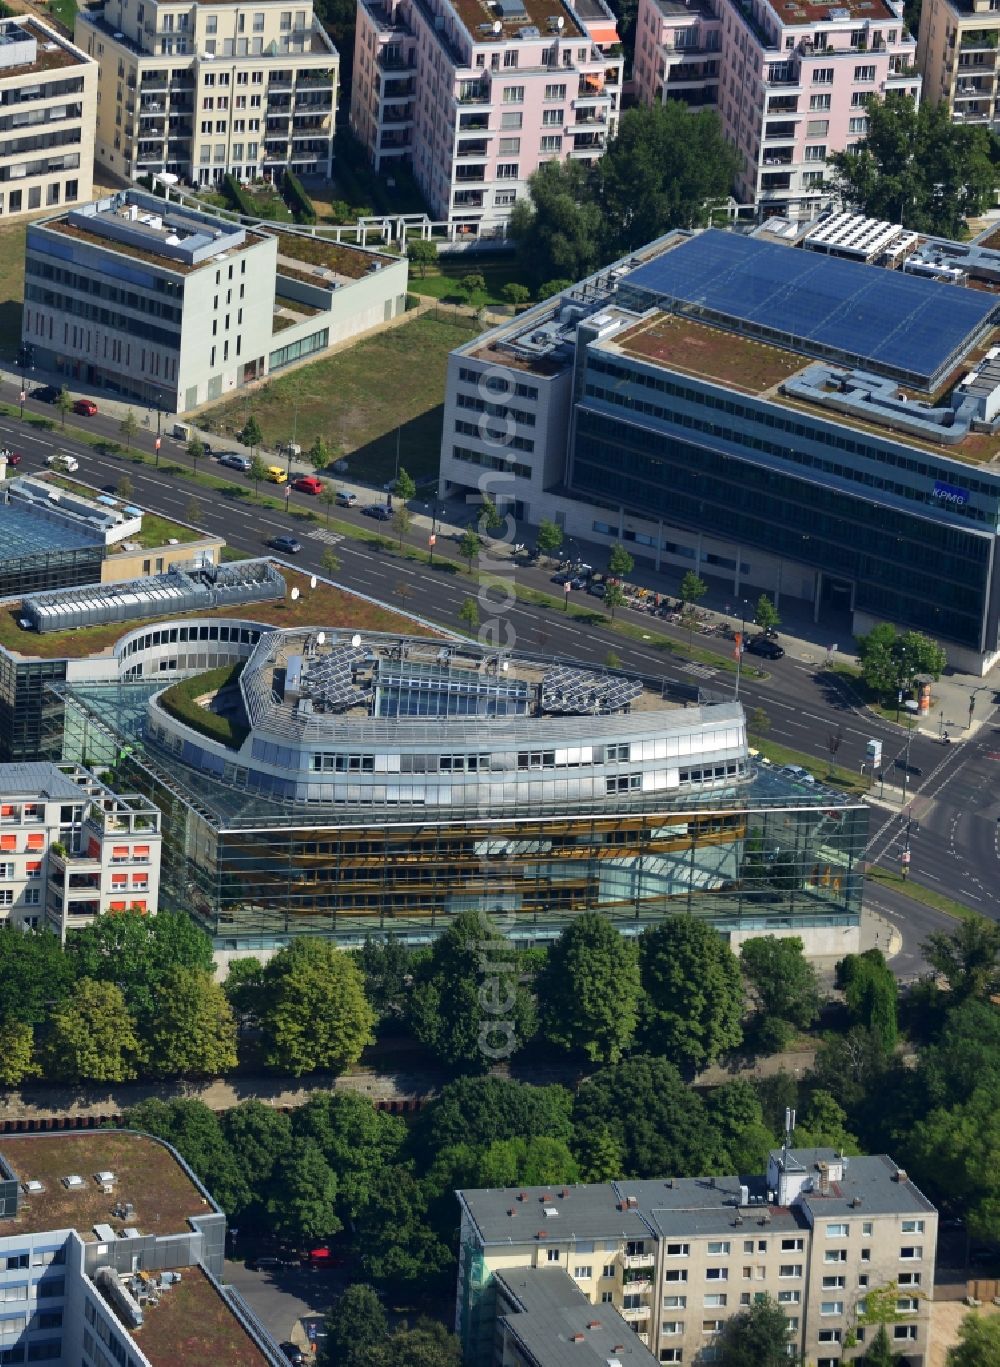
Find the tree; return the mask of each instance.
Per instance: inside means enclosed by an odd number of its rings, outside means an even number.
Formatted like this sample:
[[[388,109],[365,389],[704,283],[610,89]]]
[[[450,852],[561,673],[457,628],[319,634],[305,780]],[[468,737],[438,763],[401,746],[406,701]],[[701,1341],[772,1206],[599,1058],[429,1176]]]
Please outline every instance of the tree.
[[[558,278],[547,281],[537,288],[537,299],[541,302],[570,289],[577,282],[567,278]]]
[[[522,275],[536,287],[544,282],[562,287],[590,275],[598,264],[598,246],[601,230],[601,211],[592,198],[587,169],[579,162],[554,160],[542,164],[530,178],[528,197],[517,200],[508,222],[508,235],[517,246]],[[538,298],[546,297],[539,288]]]
[[[765,1171],[768,1152],[775,1146],[774,1134],[765,1123],[760,1099],[752,1083],[745,1079],[736,1079],[711,1091],[707,1098],[708,1113],[725,1155],[723,1170],[740,1173]]]
[[[404,1321],[392,1335],[378,1367],[461,1367],[462,1355],[460,1340],[438,1321],[421,1315],[411,1329]]]
[[[987,129],[952,123],[947,108],[930,102],[917,106],[910,96],[890,91],[882,102],[873,97],[867,104],[868,129],[865,138],[851,150],[833,154],[827,159],[846,202],[867,216],[895,222],[922,233],[953,238],[966,237],[966,221],[990,204],[1000,173],[991,155],[991,142]]]
[[[881,696],[891,695],[910,686],[917,675],[928,675],[937,680],[948,663],[944,649],[929,637],[914,631],[899,633],[891,624],[878,624],[866,635],[858,638],[858,656],[864,681],[871,691]]]
[[[261,1023],[265,1038],[265,1060],[267,1066],[299,1076],[320,1069],[339,1071],[357,1061],[364,1047],[371,1042],[375,1016],[365,997],[361,975],[353,956],[324,940],[298,938],[279,951],[264,968],[265,1001]]]
[[[426,1167],[440,1150],[463,1143],[482,1148],[498,1140],[543,1136],[569,1141],[573,1134],[571,1093],[559,1085],[535,1086],[496,1077],[461,1077],[445,1085],[438,1096],[416,1116],[409,1139],[409,1147],[419,1165]]]
[[[764,737],[770,729],[771,723],[768,713],[762,707],[755,707],[747,719],[747,728],[750,735],[759,738]]]
[[[436,939],[426,960],[415,966],[413,987],[408,1004],[409,1022],[417,1039],[449,1067],[483,1071],[501,1059],[507,1059],[533,1035],[535,1022],[531,998],[519,982],[512,948],[484,914],[465,911]]]
[[[23,931],[5,922],[0,928],[0,1023],[20,1022],[29,1025],[37,1025],[45,1020],[51,1007],[65,999],[71,990],[76,974],[73,960],[62,951],[58,937],[48,930]]]
[[[325,1318],[326,1338],[317,1359],[320,1367],[371,1367],[378,1362],[389,1336],[388,1319],[377,1292],[370,1286],[360,1283],[348,1287],[331,1307]],[[420,243],[410,243],[410,255],[413,247]]]
[[[728,196],[740,167],[740,157],[724,137],[721,120],[715,109],[692,113],[685,103],[670,100],[664,104],[630,109],[621,116],[617,135],[596,168],[596,191],[601,211],[603,260],[610,261],[635,250],[673,228],[706,225],[711,204]]]
[[[475,1185],[493,1189],[517,1185],[572,1184],[580,1181],[580,1173],[577,1163],[565,1140],[536,1136],[494,1141],[479,1154],[475,1176]]]
[[[694,1073],[708,1066],[742,1041],[743,992],[738,961],[720,934],[709,923],[689,915],[676,915],[645,931],[640,940],[640,961],[643,991],[640,1037],[647,1052],[668,1057],[684,1070]]]
[[[377,1109],[367,1097],[355,1092],[316,1092],[292,1115],[292,1130],[295,1143],[314,1142],[336,1175],[338,1211],[347,1219],[355,1219],[372,1198],[388,1167],[395,1163],[406,1136],[406,1125],[402,1119]]]
[[[127,451],[130,451],[133,442],[138,430],[138,422],[132,409],[129,408],[119,424],[119,432],[125,438]],[[67,392],[63,389],[62,393]]]
[[[173,1145],[226,1213],[230,1216],[250,1205],[252,1195],[245,1173],[238,1165],[225,1137],[219,1117],[200,1100],[178,1099],[167,1102],[152,1097],[127,1111],[123,1123],[128,1127],[154,1135]]]
[[[819,1012],[820,998],[815,970],[803,955],[803,942],[797,937],[780,938],[773,936],[749,938],[742,946],[740,957],[742,970],[754,994],[758,1010],[763,1017],[782,1021],[802,1030],[814,1022]]]
[[[475,524],[480,534],[486,534],[493,533],[504,524],[505,519],[496,506],[495,502],[483,494],[480,498],[480,510]]]
[[[84,977],[77,982],[69,996],[55,1007],[50,1018],[43,1054],[45,1072],[51,1076],[65,1082],[121,1082],[136,1077],[143,1050],[123,993],[117,986]]]
[[[232,1069],[237,1065],[236,1025],[225,990],[201,969],[177,966],[164,976],[155,1011],[146,1031],[146,1041],[151,1069],[160,1077],[183,1076],[215,1077]]]
[[[537,528],[536,543],[538,550],[541,555],[552,557],[558,552],[562,545],[563,539],[563,530],[558,524],[543,518]]]
[[[974,1313],[963,1317],[958,1329],[958,1344],[948,1350],[947,1367],[1000,1367],[1000,1318],[994,1316],[988,1318]]]
[[[679,589],[679,595],[682,605],[690,605],[695,606],[704,597],[708,590],[708,586],[695,571],[689,570],[683,576]]]
[[[474,634],[478,630],[480,619],[478,604],[475,598],[466,597],[463,601],[458,614],[459,621],[467,628],[470,634]]]
[[[238,440],[248,447],[253,458],[256,449],[261,445],[263,438],[262,430],[255,416],[251,412],[238,435]]]
[[[603,600],[605,606],[609,611],[610,618],[613,622],[617,610],[626,604],[626,597],[622,588],[618,584],[609,583],[606,588]]]
[[[402,502],[393,510],[391,524],[397,535],[399,548],[401,548],[403,537],[409,532],[412,519],[410,512]]]
[[[67,954],[77,974],[120,986],[127,1004],[143,1030],[156,1012],[168,973],[178,968],[192,968],[210,975],[215,972],[211,939],[183,912],[161,911],[154,917],[132,910],[114,915],[97,918],[90,926],[70,933],[67,939]]]
[[[470,527],[462,534],[457,543],[459,552],[467,562],[469,571],[471,573],[473,560],[480,555],[482,548],[482,540],[477,531]]]
[[[468,273],[459,280],[459,287],[468,307],[477,308],[485,297],[487,290],[485,278],[481,273]]]
[[[55,401],[55,405],[60,414],[63,428],[65,428],[67,415],[72,411],[74,402],[66,386],[62,386],[60,389]]]
[[[383,939],[368,935],[360,952],[359,963],[364,977],[366,995],[380,1022],[401,1017],[405,1009],[405,996],[409,982],[413,956],[413,951],[398,937],[390,933]]]
[[[319,496],[321,502],[326,507],[326,522],[327,528],[329,528],[333,510],[337,502],[337,493],[331,485],[326,483],[321,490]]]
[[[342,568],[342,561],[340,556],[330,547],[325,548],[321,557],[321,567],[327,575],[333,576],[339,573]]]
[[[256,956],[248,956],[231,962],[223,988],[234,1013],[243,1026],[257,1026],[264,1001],[263,964]]]
[[[330,450],[321,434],[317,434],[307,453],[308,459],[317,473],[326,468],[330,460]]]
[[[587,1135],[592,1128],[604,1128],[620,1145],[622,1174],[639,1178],[662,1178],[664,1174],[687,1176],[720,1169],[723,1154],[705,1105],[698,1093],[687,1086],[675,1065],[665,1059],[639,1056],[609,1067],[585,1080],[578,1089],[574,1109],[575,1136]],[[578,1140],[572,1146],[576,1153]]]
[[[193,497],[189,499],[185,509],[185,516],[187,521],[192,525],[196,525],[202,520],[203,514],[203,510],[200,501]]]
[[[132,481],[128,475],[122,475],[119,480],[116,487],[116,492],[119,498],[126,500],[131,499],[134,494],[134,487]]]
[[[266,1202],[266,1206],[271,1226],[276,1233],[294,1239],[304,1238],[312,1240],[328,1237],[343,1228],[336,1212],[337,1184],[335,1175],[316,1144],[307,1140],[281,1158],[275,1167]]]
[[[259,493],[259,487],[261,483],[267,480],[268,472],[265,462],[259,456],[255,455],[251,457],[251,464],[248,473],[254,487],[254,496],[257,497]]]
[[[438,245],[435,241],[428,239],[415,239],[408,241],[406,250],[408,258],[416,267],[420,278],[425,278],[428,266],[433,266],[437,263],[438,255]]]
[[[921,947],[927,962],[947,983],[952,996],[957,1000],[973,997],[985,998],[997,991],[1000,974],[1000,924],[977,916],[963,920],[953,932],[938,931],[931,934]]]
[[[837,985],[845,991],[847,1007],[852,1023],[861,1025],[878,1036],[887,1055],[894,1049],[898,1036],[897,1015],[898,985],[880,950],[872,949],[861,954],[848,956],[837,964]]]
[[[887,1330],[885,1324],[880,1324],[869,1347],[860,1361],[864,1367],[892,1367],[900,1361],[898,1355],[894,1354],[891,1348]]]
[[[606,917],[593,912],[578,915],[559,937],[549,954],[546,966],[537,983],[536,992],[541,1005],[541,1029],[548,1039],[566,1049],[578,1051],[592,1062],[616,1063],[631,1043],[638,1019],[640,988],[638,955],[634,941],[624,939]]]
[[[401,1286],[444,1286],[452,1276],[453,1260],[447,1245],[440,1240],[428,1223],[426,1197],[420,1185],[407,1167],[397,1166],[387,1170],[372,1198],[357,1221],[357,1246],[362,1249],[361,1263],[364,1273],[377,1283],[392,1286],[394,1293]]]
[[[634,570],[634,559],[630,553],[626,551],[621,543],[617,543],[609,552],[608,570],[611,575],[617,578],[627,578]]]
[[[855,1154],[862,1152],[857,1137],[846,1128],[847,1117],[844,1110],[830,1093],[818,1088],[810,1096],[806,1107],[796,1119],[795,1142],[797,1147],[832,1147],[842,1153]]]
[[[753,1306],[732,1316],[727,1320],[719,1342],[720,1355],[718,1359],[724,1367],[786,1367],[789,1362],[788,1344],[789,1340],[788,1322],[782,1309],[766,1292]]]
[[[400,467],[395,479],[395,493],[403,503],[407,503],[416,496],[416,483],[404,467]]]
[[[528,287],[518,282],[509,282],[503,286],[502,293],[505,300],[516,311],[524,307],[530,301],[531,293]]]
[[[11,1088],[19,1086],[26,1078],[37,1075],[39,1070],[34,1059],[34,1032],[32,1026],[22,1021],[11,1019],[0,1023],[0,1085]]]
[[[781,619],[773,602],[767,595],[762,593],[759,597],[755,609],[754,622],[765,631],[772,630],[780,625]]]
[[[192,470],[196,471],[198,461],[204,457],[205,451],[204,443],[198,437],[191,437],[188,442],[186,447],[187,453],[191,461]]]
[[[292,1123],[290,1116],[252,1098],[223,1113],[220,1120],[223,1136],[240,1171],[252,1177],[254,1195],[260,1200],[260,1194],[267,1190],[277,1164],[291,1152],[293,1146]]]

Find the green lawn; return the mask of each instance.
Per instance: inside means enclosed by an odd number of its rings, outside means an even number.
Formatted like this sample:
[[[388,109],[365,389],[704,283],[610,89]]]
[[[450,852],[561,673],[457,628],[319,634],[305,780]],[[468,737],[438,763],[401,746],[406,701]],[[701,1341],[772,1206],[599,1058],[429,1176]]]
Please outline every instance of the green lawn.
[[[957,919],[968,920],[983,919],[975,910],[910,878],[903,878],[901,874],[876,866],[869,866],[866,875],[868,880],[894,889],[919,902]]]
[[[467,317],[424,315],[375,335],[342,352],[267,381],[255,395],[232,400],[206,413],[199,421],[219,433],[234,434],[243,428],[249,410],[255,414],[269,449],[291,438],[294,423],[296,441],[306,450],[320,434],[331,450],[348,456],[351,476],[380,484],[394,474],[397,430],[399,426],[400,463],[415,478],[432,477],[438,470],[445,372],[449,351],[468,339],[477,326]]]
[[[796,764],[812,773],[819,782],[840,788],[854,795],[862,795],[868,791],[868,786],[863,776],[841,766],[835,765],[778,743],[751,734],[751,745],[774,764],[779,765]]]
[[[48,9],[51,16],[62,24],[72,36],[74,29],[74,24],[78,6],[75,0],[48,0]],[[45,6],[41,6],[44,12]]]
[[[20,347],[23,293],[24,289],[24,257],[26,230],[26,223],[22,222],[0,228],[0,354],[13,361]]]
[[[524,283],[523,276],[515,257],[511,255],[491,256],[461,254],[455,257],[440,257],[437,266],[427,268],[427,275],[421,278],[418,267],[411,267],[409,287],[412,292],[452,303],[465,303],[465,296],[458,287],[458,282],[468,274],[483,275],[487,289],[485,303],[496,307],[506,303],[502,293],[504,285],[511,283]]]

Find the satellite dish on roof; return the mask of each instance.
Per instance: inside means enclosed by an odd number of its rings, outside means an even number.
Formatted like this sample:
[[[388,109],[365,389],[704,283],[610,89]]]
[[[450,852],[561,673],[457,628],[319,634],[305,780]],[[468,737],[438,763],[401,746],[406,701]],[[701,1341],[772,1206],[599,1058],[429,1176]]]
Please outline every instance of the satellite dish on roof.
[[[310,579],[310,588],[314,590],[317,586],[318,581],[316,576],[312,575]]]
[[[317,634],[316,641],[317,639],[317,644],[321,645],[325,644],[326,637],[325,632],[321,631]]]
[[[297,601],[300,595],[300,591],[297,587],[293,587],[290,594],[292,601]]]
[[[360,647],[362,639],[360,634],[356,633],[352,637],[351,642],[352,646],[356,648]]]
[[[561,31],[565,25],[565,18],[562,16],[558,16],[556,23],[557,25],[557,29]]]
[[[500,20],[496,20],[493,25],[493,33],[496,35],[500,35],[502,32],[502,23]]]

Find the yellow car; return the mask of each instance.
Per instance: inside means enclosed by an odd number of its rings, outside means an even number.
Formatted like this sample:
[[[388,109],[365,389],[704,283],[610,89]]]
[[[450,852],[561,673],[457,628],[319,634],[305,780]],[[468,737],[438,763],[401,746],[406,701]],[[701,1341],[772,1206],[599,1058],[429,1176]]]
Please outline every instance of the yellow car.
[[[269,481],[279,485],[287,482],[287,472],[283,467],[277,466],[269,466],[267,473],[267,477]]]

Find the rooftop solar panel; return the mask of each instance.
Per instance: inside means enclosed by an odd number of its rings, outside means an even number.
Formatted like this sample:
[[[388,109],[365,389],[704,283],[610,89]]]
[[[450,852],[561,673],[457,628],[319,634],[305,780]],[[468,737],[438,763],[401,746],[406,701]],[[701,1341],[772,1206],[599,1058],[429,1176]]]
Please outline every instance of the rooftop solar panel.
[[[838,352],[855,364],[863,364],[932,389],[974,344],[986,325],[1000,316],[1000,300],[988,293],[712,229],[684,242],[628,274],[622,288],[675,303],[686,312],[729,319],[743,330],[764,332],[804,353],[825,356]]]

